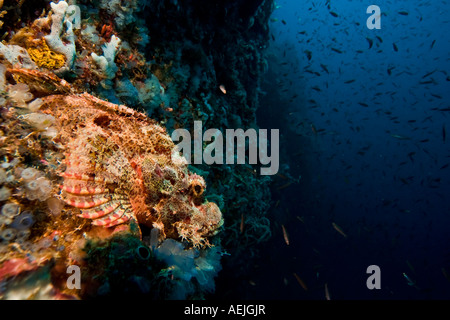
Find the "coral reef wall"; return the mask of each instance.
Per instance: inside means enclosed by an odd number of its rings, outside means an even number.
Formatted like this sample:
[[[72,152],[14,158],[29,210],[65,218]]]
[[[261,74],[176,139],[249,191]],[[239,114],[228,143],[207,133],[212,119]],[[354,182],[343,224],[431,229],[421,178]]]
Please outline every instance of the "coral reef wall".
[[[248,259],[258,254],[257,245],[271,237],[270,224],[266,214],[270,203],[269,176],[258,176],[255,165],[197,165],[188,167],[172,154],[173,143],[166,139],[174,129],[183,128],[193,131],[193,121],[202,120],[203,129],[257,128],[255,114],[260,96],[260,79],[267,68],[265,53],[269,35],[268,20],[273,8],[272,0],[187,1],[167,0],[147,0],[12,1],[4,0],[1,15],[2,42],[0,46],[2,105],[2,162],[0,198],[2,209],[0,278],[3,298],[89,298],[127,293],[146,294],[156,299],[203,298],[214,291],[214,279],[223,266],[233,268],[236,276],[245,272]],[[82,291],[64,288],[65,267],[73,262],[85,268]],[[139,135],[139,130],[149,137],[148,144],[124,143],[126,136]],[[114,135],[114,128],[126,125],[133,134]],[[115,227],[127,222],[130,228],[105,231],[101,225]],[[201,186],[202,191],[197,194],[195,185]],[[105,192],[110,198],[100,197]],[[72,119],[66,117],[75,111]]]

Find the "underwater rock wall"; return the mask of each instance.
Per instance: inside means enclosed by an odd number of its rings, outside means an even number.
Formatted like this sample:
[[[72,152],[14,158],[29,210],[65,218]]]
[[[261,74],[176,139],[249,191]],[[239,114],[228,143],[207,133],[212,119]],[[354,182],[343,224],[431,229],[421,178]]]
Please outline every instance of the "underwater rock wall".
[[[3,298],[90,298],[128,293],[148,295],[155,299],[205,298],[205,294],[214,292],[214,280],[221,268],[221,257],[225,255],[230,267],[236,267],[236,274],[244,271],[247,258],[258,254],[254,245],[270,238],[270,222],[265,216],[270,203],[269,177],[256,175],[255,168],[249,165],[197,165],[193,167],[177,162],[172,153],[173,142],[164,139],[176,128],[193,129],[193,120],[202,120],[205,128],[256,128],[255,112],[258,107],[260,77],[267,68],[264,51],[268,38],[268,20],[273,8],[273,1],[230,1],[198,3],[190,1],[18,1],[4,0],[2,18],[3,42],[0,46],[1,73],[2,161],[0,198],[2,209],[1,223],[0,294]],[[146,128],[150,141],[157,133],[160,138],[145,150],[126,142],[126,136],[114,135],[114,124],[121,128],[128,120]],[[68,289],[66,267],[73,264],[82,266],[81,290]],[[189,184],[196,182],[209,187],[196,201]],[[136,158],[141,152],[151,154],[151,160]],[[104,219],[96,225],[83,218]],[[122,178],[112,173],[125,171],[129,173]],[[156,121],[145,120],[142,112]],[[78,105],[83,105],[84,111],[75,111]],[[98,196],[105,193],[112,198]],[[147,173],[152,179],[144,180]]]

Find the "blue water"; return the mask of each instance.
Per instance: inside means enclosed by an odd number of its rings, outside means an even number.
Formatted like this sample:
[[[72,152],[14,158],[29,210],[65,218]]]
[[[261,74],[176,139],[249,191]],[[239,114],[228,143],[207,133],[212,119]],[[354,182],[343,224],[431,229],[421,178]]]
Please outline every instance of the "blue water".
[[[281,201],[271,210],[273,237],[252,275],[247,297],[278,299],[325,299],[325,283],[332,299],[450,299],[450,293],[450,263],[450,166],[450,136],[450,108],[450,80],[450,3],[445,1],[331,1],[327,9],[327,1],[290,1],[276,2],[281,7],[274,11],[271,27],[270,62],[270,78],[266,80],[266,89],[275,87],[282,101],[275,103],[266,95],[262,102],[263,113],[259,117],[263,127],[275,119],[266,115],[277,107],[280,129],[286,142],[279,162],[289,166],[290,175],[301,176],[300,182],[274,190],[274,201]],[[373,3],[381,8],[381,29],[368,30],[366,8]],[[371,265],[379,265],[381,289],[368,290],[366,268]],[[283,239],[281,224],[289,233],[289,247]],[[297,274],[308,287],[304,291],[293,274]],[[335,222],[348,237],[343,236],[332,227]],[[285,182],[280,178],[277,186],[282,186]]]

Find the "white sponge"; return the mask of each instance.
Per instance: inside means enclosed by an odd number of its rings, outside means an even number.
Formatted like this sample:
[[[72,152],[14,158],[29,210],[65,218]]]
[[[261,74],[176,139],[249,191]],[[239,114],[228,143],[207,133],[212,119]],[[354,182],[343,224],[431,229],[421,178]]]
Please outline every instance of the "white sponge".
[[[113,79],[118,69],[118,68],[114,61],[116,54],[120,47],[121,41],[119,38],[112,34],[112,36],[109,43],[102,46],[103,56],[99,56],[95,53],[90,53],[94,61],[100,68],[107,79]]]
[[[52,20],[51,33],[44,37],[49,47],[57,52],[65,55],[66,59],[65,65],[61,68],[55,71],[55,73],[61,73],[69,70],[72,66],[76,55],[75,40],[75,36],[73,32],[73,27],[80,28],[80,8],[74,5],[69,6],[66,1],[60,1],[56,4],[53,2],[50,3],[52,10]],[[64,43],[60,37],[64,36],[68,43]],[[66,26],[66,30],[62,29]]]

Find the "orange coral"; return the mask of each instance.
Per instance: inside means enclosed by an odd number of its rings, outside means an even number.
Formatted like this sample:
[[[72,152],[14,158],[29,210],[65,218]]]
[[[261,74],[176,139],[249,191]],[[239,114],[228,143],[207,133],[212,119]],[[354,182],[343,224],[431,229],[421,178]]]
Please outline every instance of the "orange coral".
[[[109,41],[111,37],[114,32],[114,29],[112,23],[108,23],[110,24],[104,24],[102,27],[100,32],[100,36],[106,40],[107,41]]]

